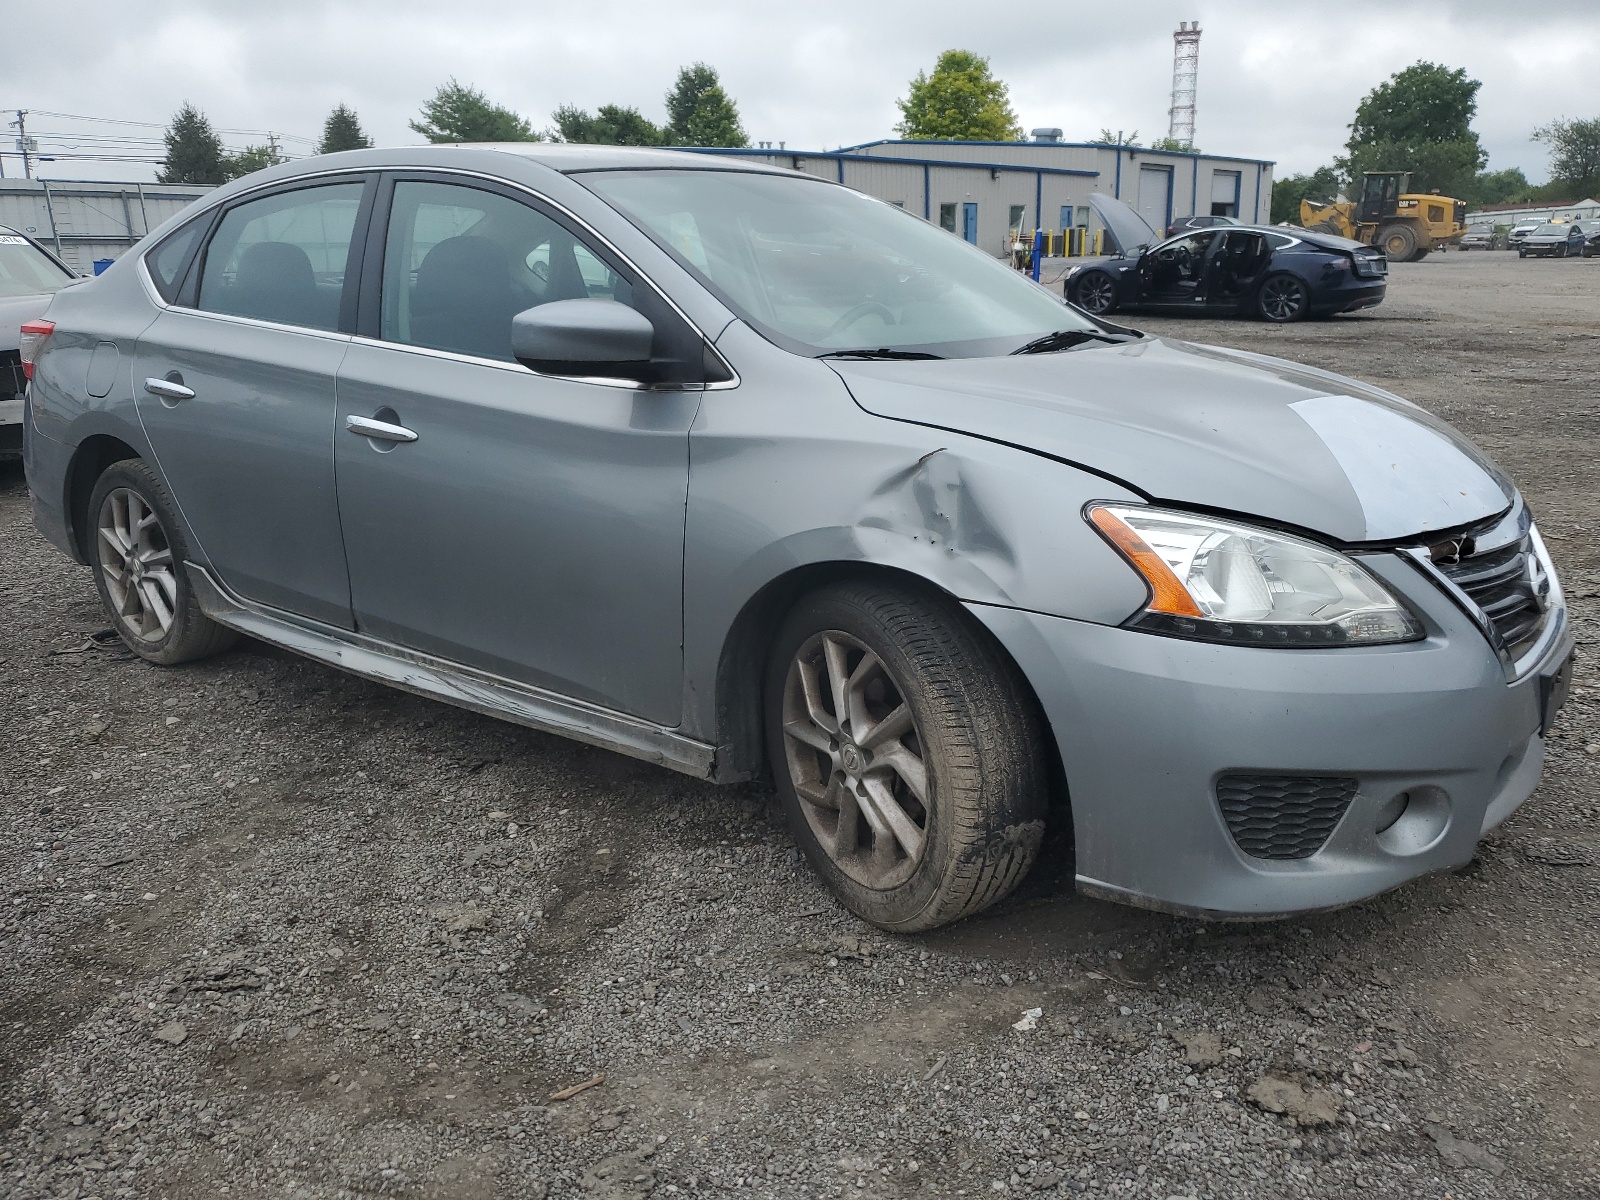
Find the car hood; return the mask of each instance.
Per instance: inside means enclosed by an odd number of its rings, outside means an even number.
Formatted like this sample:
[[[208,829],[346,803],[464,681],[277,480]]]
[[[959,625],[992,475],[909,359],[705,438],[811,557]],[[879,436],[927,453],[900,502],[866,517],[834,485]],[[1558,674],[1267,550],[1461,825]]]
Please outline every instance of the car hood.
[[[0,352],[16,350],[20,347],[20,326],[25,322],[42,316],[54,298],[52,293],[17,297],[0,297]]]
[[[860,406],[874,414],[1010,444],[1071,463],[1131,487],[1158,503],[1225,511],[1306,529],[1343,543],[1394,542],[1471,524],[1505,511],[1515,499],[1514,487],[1494,465],[1454,429],[1403,399],[1337,375],[1259,355],[1162,339],[1047,354],[999,358],[898,362],[832,361]]]
[[[1141,246],[1152,246],[1163,239],[1137,211],[1119,200],[1101,193],[1091,193],[1089,197],[1090,204],[1101,221],[1115,239],[1121,252],[1125,255],[1132,254]]]

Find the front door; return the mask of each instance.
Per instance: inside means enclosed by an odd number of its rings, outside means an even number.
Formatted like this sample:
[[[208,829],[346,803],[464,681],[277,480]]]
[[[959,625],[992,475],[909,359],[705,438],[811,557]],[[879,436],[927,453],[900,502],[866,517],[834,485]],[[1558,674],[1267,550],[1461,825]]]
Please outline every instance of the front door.
[[[1180,307],[1196,307],[1204,302],[1207,257],[1218,237],[1217,230],[1206,229],[1171,240],[1146,253],[1140,260],[1139,272],[1143,298],[1147,303]]]
[[[978,205],[974,202],[963,202],[963,238],[970,243],[976,244],[978,240]]]
[[[333,439],[336,373],[351,340],[340,328],[348,261],[366,184],[360,178],[282,191],[234,205],[222,215],[179,297],[140,338],[135,353],[136,408],[155,459],[201,552],[224,584],[246,598],[347,628],[351,624],[347,574],[334,485]],[[146,379],[177,384],[192,397],[159,396],[145,389]]]
[[[413,649],[671,726],[681,714],[682,562],[688,474],[688,431],[699,402],[696,392],[648,391],[605,383],[536,375],[511,359],[510,328],[513,314],[544,302],[597,297],[633,304],[662,331],[671,310],[602,250],[546,210],[512,193],[435,178],[398,179],[391,187],[377,311],[368,312],[339,374],[336,449],[339,497],[357,628]],[[385,442],[345,430],[349,417],[372,418],[414,434],[414,440]],[[369,264],[380,251],[376,226]]]

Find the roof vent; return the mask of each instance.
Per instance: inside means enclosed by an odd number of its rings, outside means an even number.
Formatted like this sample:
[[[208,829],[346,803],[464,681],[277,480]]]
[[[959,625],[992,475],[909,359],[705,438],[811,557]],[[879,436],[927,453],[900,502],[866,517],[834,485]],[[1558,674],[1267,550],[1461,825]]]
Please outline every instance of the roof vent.
[[[1031,137],[1035,142],[1058,143],[1063,139],[1063,129],[1055,127],[1042,127],[1031,130]]]

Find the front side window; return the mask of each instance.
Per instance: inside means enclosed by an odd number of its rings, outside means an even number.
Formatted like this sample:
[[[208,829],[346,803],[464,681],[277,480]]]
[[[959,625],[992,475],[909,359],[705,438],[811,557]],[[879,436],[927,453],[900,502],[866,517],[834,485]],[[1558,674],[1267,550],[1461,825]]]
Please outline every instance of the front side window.
[[[205,252],[197,306],[203,310],[331,331],[338,328],[340,303],[353,234],[364,185],[356,182],[325,185],[270,195],[232,208],[222,219]]]
[[[526,309],[556,300],[605,299],[632,305],[634,288],[593,250],[547,214],[507,196],[469,186],[420,181],[399,181],[395,186],[385,252],[381,310],[381,336],[384,340],[511,362],[511,318]]]
[[[690,268],[733,310],[775,342],[799,354],[890,348],[957,358],[1006,353],[1049,332],[1096,327],[1051,294],[986,253],[897,208],[836,185],[797,177],[728,171],[654,170],[586,173],[574,177],[602,195]]]
[[[53,294],[75,278],[21,235],[0,232],[0,298]]]

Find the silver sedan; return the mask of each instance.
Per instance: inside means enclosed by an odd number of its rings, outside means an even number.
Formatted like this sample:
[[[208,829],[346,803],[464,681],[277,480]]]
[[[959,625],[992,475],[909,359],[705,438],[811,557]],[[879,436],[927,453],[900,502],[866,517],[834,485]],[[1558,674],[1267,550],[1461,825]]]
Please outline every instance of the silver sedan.
[[[38,528],[91,571],[118,631],[138,655],[168,665],[223,651],[241,633],[412,691],[723,782],[772,775],[803,853],[848,909],[889,930],[923,931],[980,910],[1012,891],[1039,855],[1047,822],[1068,827],[1081,890],[1185,913],[1256,917],[1345,904],[1471,858],[1477,841],[1532,793],[1569,674],[1571,639],[1558,580],[1525,504],[1506,477],[1458,433],[1404,400],[1359,382],[1262,356],[1153,338],[1088,316],[935,225],[831,182],[730,157],[544,144],[351,152],[279,166],[216,190],[24,328],[28,476]]]

